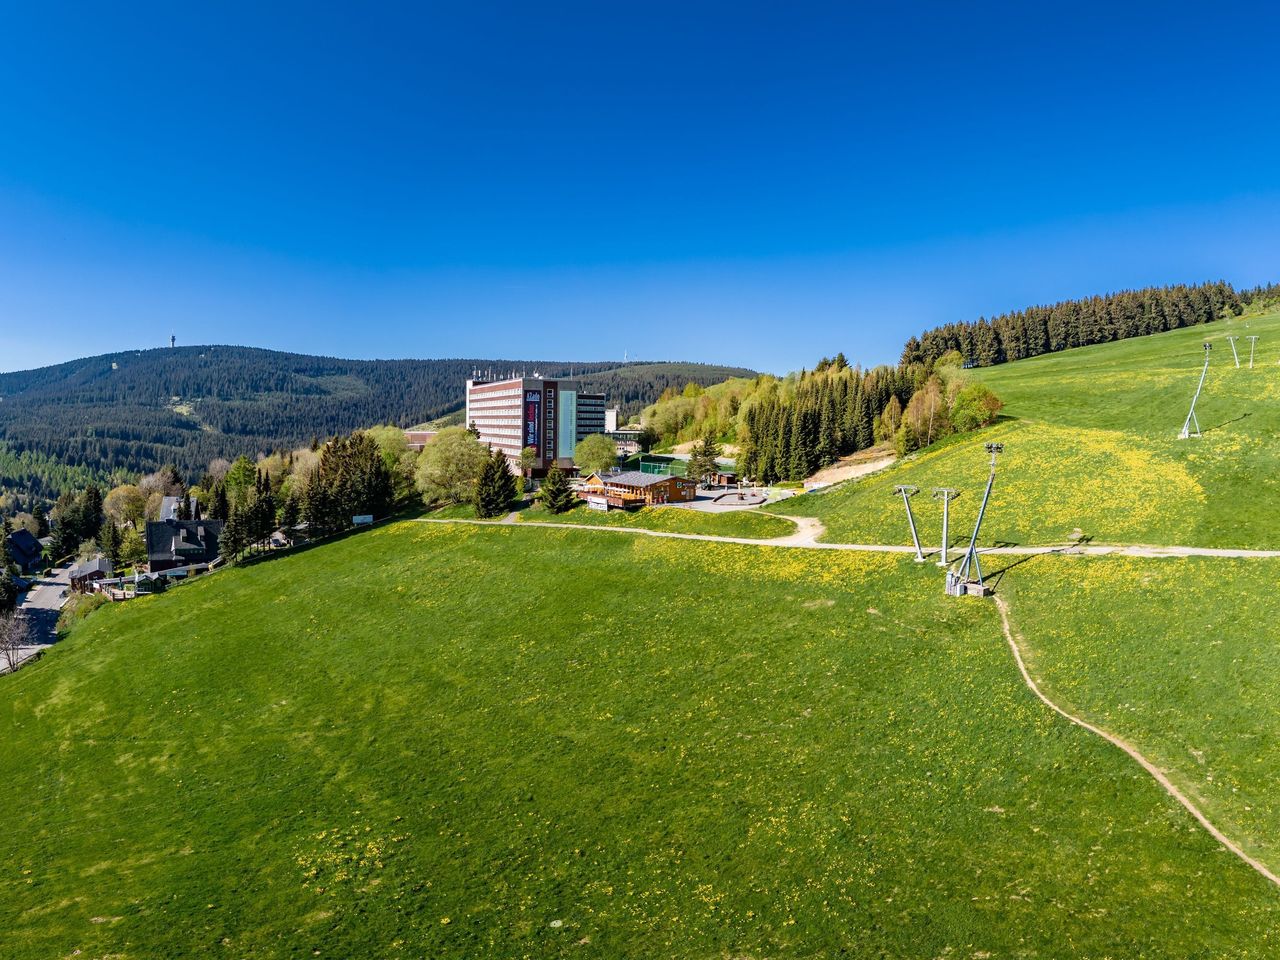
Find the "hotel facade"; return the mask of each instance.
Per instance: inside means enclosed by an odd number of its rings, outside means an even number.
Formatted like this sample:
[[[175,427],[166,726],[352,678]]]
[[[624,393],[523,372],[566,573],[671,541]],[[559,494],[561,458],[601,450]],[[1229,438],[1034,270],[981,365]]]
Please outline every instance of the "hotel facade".
[[[535,449],[534,476],[543,476],[554,464],[570,469],[576,443],[590,434],[605,432],[605,395],[582,392],[578,381],[571,379],[551,380],[538,377],[519,377],[492,381],[474,379],[467,381],[465,423],[478,431],[480,440],[493,448],[502,450],[514,467],[525,446]]]

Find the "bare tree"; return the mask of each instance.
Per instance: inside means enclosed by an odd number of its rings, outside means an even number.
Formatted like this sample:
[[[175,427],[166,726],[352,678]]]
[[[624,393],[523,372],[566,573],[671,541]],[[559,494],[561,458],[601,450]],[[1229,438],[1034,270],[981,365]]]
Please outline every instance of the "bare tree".
[[[23,658],[23,652],[28,643],[28,629],[25,617],[16,611],[0,614],[0,667],[8,671],[16,670]]]

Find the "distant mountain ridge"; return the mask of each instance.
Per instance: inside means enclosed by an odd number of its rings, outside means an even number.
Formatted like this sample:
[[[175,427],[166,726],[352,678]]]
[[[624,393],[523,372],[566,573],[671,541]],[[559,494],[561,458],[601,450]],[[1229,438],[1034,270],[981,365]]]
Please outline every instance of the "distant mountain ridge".
[[[106,354],[27,371],[0,374],[0,443],[12,458],[39,456],[104,477],[114,471],[143,472],[170,462],[186,473],[197,473],[212,459],[293,446],[381,422],[409,426],[447,414],[464,403],[464,381],[476,371],[539,373],[548,377],[577,376],[587,389],[605,391],[610,403],[630,412],[656,400],[664,389],[691,381],[704,385],[755,372],[741,368],[691,363],[582,362],[470,358],[414,360],[350,360],[232,346],[192,346]],[[0,488],[21,484],[25,491],[50,496],[62,482],[31,468],[21,478],[2,469],[6,459],[0,456]]]

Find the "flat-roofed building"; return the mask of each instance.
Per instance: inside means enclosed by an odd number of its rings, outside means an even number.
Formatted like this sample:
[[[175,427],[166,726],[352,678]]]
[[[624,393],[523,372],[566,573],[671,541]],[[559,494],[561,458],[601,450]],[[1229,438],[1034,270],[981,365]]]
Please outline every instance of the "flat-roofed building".
[[[554,380],[537,377],[519,377],[502,380],[487,381],[475,379],[467,381],[465,424],[476,429],[482,442],[503,452],[513,464],[518,462],[521,451],[526,447],[535,448],[533,474],[542,475],[557,463],[564,469],[571,467],[574,448],[581,439],[593,433],[604,433],[604,395],[581,392],[578,381],[572,379]]]

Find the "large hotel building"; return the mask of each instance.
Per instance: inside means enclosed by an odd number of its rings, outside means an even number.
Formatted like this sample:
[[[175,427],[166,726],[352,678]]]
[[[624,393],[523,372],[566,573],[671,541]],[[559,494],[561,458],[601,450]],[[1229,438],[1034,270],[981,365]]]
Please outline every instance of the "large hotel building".
[[[478,430],[481,441],[504,452],[514,465],[524,447],[533,447],[536,452],[533,470],[536,475],[543,475],[554,464],[570,468],[576,443],[590,434],[605,433],[605,398],[603,394],[582,393],[576,380],[551,380],[538,377],[519,377],[510,379],[489,381],[477,379],[467,380],[465,424]]]

